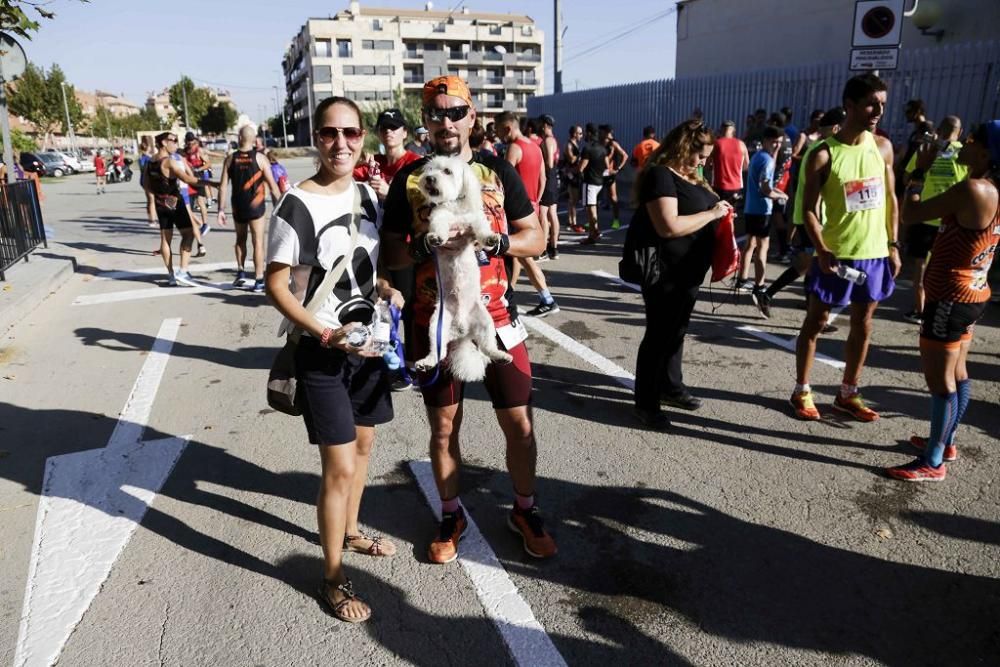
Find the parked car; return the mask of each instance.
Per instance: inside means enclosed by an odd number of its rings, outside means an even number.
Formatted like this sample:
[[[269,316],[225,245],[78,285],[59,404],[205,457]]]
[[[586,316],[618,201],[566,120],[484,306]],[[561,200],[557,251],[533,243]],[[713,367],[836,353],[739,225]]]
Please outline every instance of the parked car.
[[[19,163],[23,170],[27,172],[35,172],[39,176],[43,176],[47,174],[45,162],[44,164],[35,153],[22,152],[19,159]]]
[[[205,148],[209,150],[226,152],[229,148],[229,143],[224,139],[217,139],[210,141],[206,142]]]
[[[71,169],[64,160],[58,153],[42,152],[37,155],[38,159],[44,164],[46,175],[59,178],[71,172]]]
[[[83,173],[92,173],[96,171],[96,167],[95,166],[92,158],[88,157],[82,157],[79,161],[79,171]]]
[[[72,154],[53,149],[49,149],[44,153],[53,155],[57,157],[61,157],[63,161],[69,169],[68,173],[70,174],[82,171],[80,160]]]

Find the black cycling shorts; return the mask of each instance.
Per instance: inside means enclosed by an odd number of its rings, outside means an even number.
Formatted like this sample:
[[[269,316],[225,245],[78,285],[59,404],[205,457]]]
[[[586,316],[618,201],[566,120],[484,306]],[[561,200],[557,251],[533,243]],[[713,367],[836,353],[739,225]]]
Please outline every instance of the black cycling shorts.
[[[926,260],[940,227],[931,226],[925,223],[917,223],[906,226],[906,242],[905,246],[907,257]]]
[[[922,322],[920,334],[921,343],[928,343],[950,348],[958,347],[964,341],[971,339],[975,322],[981,318],[988,302],[974,303],[961,303],[946,301],[928,301],[925,305],[922,315]]]

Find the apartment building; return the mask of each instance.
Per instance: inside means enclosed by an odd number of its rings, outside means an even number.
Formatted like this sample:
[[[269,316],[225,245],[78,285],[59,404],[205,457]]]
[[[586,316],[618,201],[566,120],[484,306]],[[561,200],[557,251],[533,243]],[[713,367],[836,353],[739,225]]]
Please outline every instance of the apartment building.
[[[393,99],[393,90],[420,92],[424,81],[445,74],[459,75],[469,83],[480,115],[489,118],[505,110],[526,113],[528,98],[543,91],[543,35],[530,16],[475,12],[466,8],[452,12],[435,10],[429,1],[423,10],[364,8],[357,2],[351,2],[349,8],[327,18],[309,18],[289,45],[283,60],[290,120],[298,144],[309,142],[309,110],[320,100],[330,96],[344,96],[363,105],[386,104]]]

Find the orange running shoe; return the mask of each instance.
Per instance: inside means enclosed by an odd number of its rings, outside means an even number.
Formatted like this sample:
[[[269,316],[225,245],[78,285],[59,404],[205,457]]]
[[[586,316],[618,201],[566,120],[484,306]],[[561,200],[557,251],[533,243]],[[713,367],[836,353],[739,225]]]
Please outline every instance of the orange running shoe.
[[[821,419],[821,415],[815,405],[810,391],[794,392],[789,400],[791,405],[794,409],[796,418],[803,420],[808,420],[812,421]]]
[[[457,558],[459,541],[464,537],[464,533],[467,527],[467,522],[463,511],[460,507],[455,513],[443,513],[438,533],[429,546],[428,557],[432,563],[445,564],[453,561]]]
[[[863,422],[873,422],[879,420],[879,415],[865,405],[860,393],[856,392],[847,398],[841,398],[839,391],[833,405],[835,409],[850,415],[856,419]]]
[[[894,479],[907,482],[939,482],[944,480],[947,475],[947,467],[943,464],[936,468],[928,465],[921,457],[908,464],[887,468],[885,471],[888,476]]]
[[[536,505],[526,510],[522,510],[515,505],[514,509],[508,514],[508,528],[522,537],[524,549],[528,554],[536,558],[549,558],[557,554],[557,546],[549,534],[545,531],[542,518]]]
[[[922,452],[926,449],[927,441],[928,439],[921,436],[912,435],[908,443],[913,447]],[[957,448],[954,444],[946,445],[944,452],[943,461],[948,462],[953,462],[958,459]]]

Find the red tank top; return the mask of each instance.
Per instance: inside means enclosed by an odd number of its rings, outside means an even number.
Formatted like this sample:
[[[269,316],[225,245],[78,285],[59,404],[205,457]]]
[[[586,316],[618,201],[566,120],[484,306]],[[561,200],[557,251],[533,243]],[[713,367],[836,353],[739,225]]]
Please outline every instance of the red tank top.
[[[1000,237],[1000,211],[998,211],[990,225],[981,231],[960,226],[953,215],[943,217],[941,226],[935,238],[924,278],[925,293],[927,301],[948,301],[960,303],[983,303],[990,299],[991,291],[987,277]]]
[[[722,137],[716,139],[712,153],[712,157],[715,189],[733,191],[742,190],[743,186],[742,170],[743,156],[740,139],[733,137]]]
[[[540,199],[539,179],[544,163],[541,149],[531,140],[522,137],[514,142],[521,148],[522,156],[515,168],[522,180],[529,199],[536,207]]]

